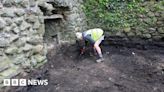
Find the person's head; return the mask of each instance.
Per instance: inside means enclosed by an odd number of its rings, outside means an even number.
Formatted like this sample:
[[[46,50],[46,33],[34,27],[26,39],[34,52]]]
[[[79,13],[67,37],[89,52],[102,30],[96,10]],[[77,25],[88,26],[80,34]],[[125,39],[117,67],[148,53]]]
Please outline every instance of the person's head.
[[[77,32],[75,33],[77,40],[82,40],[83,38],[82,37],[82,33],[81,32]]]

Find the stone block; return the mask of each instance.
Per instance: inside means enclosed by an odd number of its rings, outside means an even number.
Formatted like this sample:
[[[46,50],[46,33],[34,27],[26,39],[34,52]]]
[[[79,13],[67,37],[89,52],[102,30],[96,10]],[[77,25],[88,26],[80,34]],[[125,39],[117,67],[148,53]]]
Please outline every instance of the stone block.
[[[43,24],[42,23],[37,31],[39,35],[43,36],[45,33],[45,25]]]
[[[11,18],[4,18],[5,22],[6,22],[6,26],[10,26],[13,22]],[[1,23],[0,22],[0,24],[1,24]]]
[[[163,33],[164,35],[164,27],[162,28],[163,27],[159,28],[158,27],[158,32],[161,33]]]
[[[14,42],[19,39],[19,35],[11,35],[10,39],[10,43]]]
[[[24,9],[16,9],[15,12],[16,15],[20,17],[21,16],[22,16],[26,13]]]
[[[36,5],[35,0],[29,0],[30,7],[34,7]]]
[[[44,20],[43,17],[39,16],[38,18],[40,23],[43,24],[44,24]]]
[[[146,23],[150,25],[152,23],[152,19],[150,18],[145,18],[142,20]]]
[[[15,55],[12,60],[13,60],[12,63],[16,65],[23,63],[21,62],[26,62],[27,59],[24,54],[17,54],[19,55]]]
[[[47,61],[47,60],[42,61],[44,62],[39,63],[34,67],[37,68],[38,68],[44,65]]]
[[[156,12],[155,15],[156,17],[160,17],[160,13],[158,12]]]
[[[129,27],[123,29],[125,33],[126,33],[130,32],[131,28]]]
[[[130,37],[132,37],[136,35],[134,34],[136,33],[130,32],[126,34]]]
[[[12,27],[11,26],[7,26],[2,30],[5,32],[9,33],[12,29]]]
[[[31,64],[33,67],[37,65],[37,61],[34,57],[33,55],[30,60],[31,62]]]
[[[5,49],[1,48],[0,49],[0,55],[1,57],[4,53],[3,49],[4,50]]]
[[[49,4],[45,2],[41,2],[40,4],[39,2],[39,6],[40,6],[48,10],[48,11],[52,11],[54,9],[52,5],[53,4]]]
[[[6,56],[0,56],[1,60],[0,61],[0,72],[1,72],[9,68],[10,67],[10,63],[11,63],[9,58]]]
[[[15,2],[15,4],[19,4],[23,1],[21,0],[14,0]]]
[[[22,32],[21,31],[21,35],[26,36],[33,36],[38,35],[37,30],[30,27],[29,29]]]
[[[151,34],[143,34],[143,37],[146,38],[151,38]]]
[[[163,37],[159,36],[152,36],[152,38],[156,40],[159,40]]]
[[[22,37],[18,39],[14,44],[19,47],[20,47],[24,46],[27,40],[27,38],[26,37]]]
[[[156,28],[149,28],[149,31],[151,31],[155,32],[156,30]]]
[[[21,25],[20,26],[20,30],[24,31],[25,30],[28,28],[32,27],[31,26],[30,24],[24,21],[23,21]]]
[[[34,59],[38,62],[36,63],[44,62],[42,61],[46,60],[46,56],[43,56],[39,54],[38,54],[34,56]]]
[[[0,72],[1,72],[11,67],[9,65],[5,65],[1,64],[4,66],[0,67]]]
[[[3,88],[3,84],[2,84],[4,79],[6,78],[4,76],[0,76],[0,90],[2,86]]]
[[[5,20],[0,17],[0,29],[3,29],[6,25],[6,24]]]
[[[34,15],[38,16],[39,15],[43,15],[43,13],[40,9],[39,7],[31,7],[29,8],[28,8],[25,10],[28,15]]]
[[[26,15],[25,18],[26,21],[30,23],[33,23],[37,21],[38,20],[38,16],[32,15]]]
[[[160,17],[159,16],[157,20],[160,21],[164,21],[164,18]]]
[[[18,18],[14,18],[13,21],[15,23],[19,26],[21,23],[22,25],[23,19],[23,17],[16,17]]]
[[[37,46],[33,47],[33,53],[38,53],[42,54],[44,48],[43,45],[35,45]]]
[[[29,38],[27,42],[31,44],[35,45],[39,44],[43,42],[43,37],[35,36],[34,37],[30,37],[30,40]]]
[[[123,37],[126,35],[124,33],[119,31],[119,32],[116,33],[116,36]]]
[[[25,44],[24,48],[23,46],[23,51],[27,52],[28,51],[32,50],[33,46],[29,44]]]
[[[29,6],[29,0],[20,0],[22,1],[18,3],[23,7],[26,8]]]
[[[0,73],[0,76],[4,76],[6,78],[12,78],[18,75],[21,71],[20,72],[19,67],[15,66],[12,66],[12,67]]]
[[[40,23],[38,19],[34,24],[33,27],[33,29],[38,29],[39,28],[41,24]]]
[[[30,60],[26,60],[26,61],[21,63],[22,68],[25,69],[30,69],[32,67],[31,64]]]
[[[14,0],[3,0],[3,6],[8,7],[10,7],[15,3]]]
[[[15,46],[11,46],[9,47],[5,50],[6,55],[7,54],[14,54],[18,53],[18,49],[20,49]]]
[[[157,26],[162,26],[163,25],[163,21],[157,21],[156,25],[157,23]]]
[[[9,40],[4,38],[0,37],[0,46],[1,48],[6,47],[10,45],[9,42]]]
[[[8,17],[12,18],[16,16],[15,13],[15,11],[11,8],[4,8],[2,11],[2,12],[1,16],[4,17]]]
[[[18,34],[20,31],[21,30],[17,27],[16,27],[12,29],[12,31],[14,34]]]
[[[148,15],[150,17],[154,17],[156,15],[152,12],[148,12],[147,16]]]
[[[14,23],[13,23],[10,25],[12,29],[11,30],[17,27],[18,26]]]
[[[1,60],[0,58],[0,62],[8,62],[9,64],[10,60],[6,55],[2,55],[4,56],[0,56]]]

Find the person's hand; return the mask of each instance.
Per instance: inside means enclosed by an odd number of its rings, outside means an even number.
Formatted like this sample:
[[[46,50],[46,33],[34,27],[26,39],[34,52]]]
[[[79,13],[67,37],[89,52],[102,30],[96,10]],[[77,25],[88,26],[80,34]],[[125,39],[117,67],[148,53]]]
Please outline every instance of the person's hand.
[[[80,49],[80,55],[84,54],[85,50],[85,47],[84,47]]]

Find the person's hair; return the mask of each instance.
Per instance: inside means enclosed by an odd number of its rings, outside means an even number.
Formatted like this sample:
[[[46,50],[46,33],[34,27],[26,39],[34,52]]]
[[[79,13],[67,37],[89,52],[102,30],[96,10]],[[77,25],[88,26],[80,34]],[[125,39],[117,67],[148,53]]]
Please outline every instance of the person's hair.
[[[82,33],[80,32],[76,32],[75,34],[77,39],[82,39]]]

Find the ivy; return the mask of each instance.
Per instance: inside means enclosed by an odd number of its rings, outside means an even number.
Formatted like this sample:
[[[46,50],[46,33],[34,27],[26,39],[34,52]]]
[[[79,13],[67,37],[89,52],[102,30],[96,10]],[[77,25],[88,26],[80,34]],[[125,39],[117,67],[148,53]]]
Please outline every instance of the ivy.
[[[88,19],[88,22],[91,22],[97,24],[102,24],[102,26],[113,28],[118,27],[120,28],[133,26],[137,26],[138,22],[137,24],[138,21],[136,20],[138,12],[139,13],[144,13],[145,11],[146,10],[142,7],[140,7],[140,3],[144,2],[144,0],[86,0],[84,3],[83,9]],[[97,22],[102,22],[100,23],[95,23]]]

